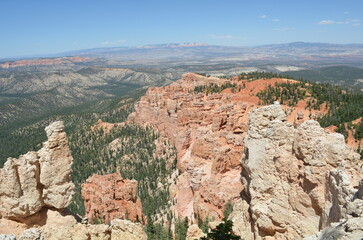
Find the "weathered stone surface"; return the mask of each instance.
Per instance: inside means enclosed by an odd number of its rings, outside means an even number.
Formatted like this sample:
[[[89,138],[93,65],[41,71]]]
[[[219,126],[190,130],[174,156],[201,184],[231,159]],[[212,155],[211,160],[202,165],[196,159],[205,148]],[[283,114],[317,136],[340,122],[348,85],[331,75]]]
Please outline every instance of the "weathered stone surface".
[[[330,239],[357,240],[361,240],[363,236],[363,198],[360,194],[363,190],[362,180],[360,182],[358,190],[355,192],[354,197],[349,200],[344,206],[338,206],[338,211],[345,213],[345,218],[339,220],[339,222],[334,223],[330,226],[325,228],[321,231],[311,236],[304,238],[307,240],[321,240]],[[336,199],[336,202],[340,202],[346,196],[344,193],[336,196],[341,199]],[[340,187],[335,188],[338,192],[342,190]],[[340,175],[341,170],[336,172]],[[333,209],[334,212],[337,212],[337,209]]]
[[[249,206],[249,218],[254,234],[254,239],[272,238],[277,239],[299,239],[308,236],[347,215],[347,212],[344,207],[354,196],[353,187],[357,187],[361,176],[359,169],[359,156],[349,147],[345,145],[343,135],[327,133],[314,121],[307,121],[303,123],[296,129],[287,121],[286,115],[279,103],[255,110],[250,113],[248,134],[245,140],[245,149],[242,161],[242,180],[244,187],[243,198]],[[243,224],[237,231],[244,232]],[[246,215],[245,209],[242,214]]]
[[[201,238],[206,236],[206,234],[199,228],[197,224],[193,224],[189,226],[187,231],[186,240],[194,240],[198,239],[197,240],[201,239]]]
[[[20,237],[19,240],[44,240],[44,238],[41,233],[39,229],[35,228],[31,228],[26,230],[25,230]]]
[[[13,234],[0,234],[0,240],[16,240],[16,236]]]
[[[0,171],[0,213],[2,217],[20,220],[37,212],[43,207],[53,207],[59,209],[65,208],[71,201],[73,193],[74,185],[71,180],[71,166],[73,159],[67,144],[67,139],[64,130],[63,122],[59,121],[53,123],[45,129],[49,141],[43,143],[43,147],[37,152],[29,152],[19,157],[19,159],[9,158]]]
[[[233,225],[232,229],[234,233],[235,234],[245,240],[253,240],[254,238],[254,234],[253,234],[250,220],[249,209],[249,204],[244,200],[240,199],[238,200],[237,200],[233,207],[233,210],[228,219],[232,221]]]
[[[112,228],[111,235],[111,239],[114,240],[122,240],[126,239],[133,240],[144,240],[148,239],[146,234],[143,230],[142,225],[138,223],[133,223],[127,220],[126,220],[115,219],[111,221],[111,230]]]
[[[135,222],[136,221],[144,222],[142,214],[142,205],[140,200],[137,196],[137,181],[133,180],[123,179],[119,173],[113,173],[115,174],[103,175],[97,175],[95,174],[86,180],[86,183],[82,184],[82,195],[84,202],[87,217],[92,221],[96,219],[105,223],[109,223],[113,219],[117,218],[124,219],[128,219]]]
[[[44,220],[41,226],[33,226],[32,228],[24,230],[15,234],[0,234],[0,240],[2,236],[5,240],[15,240],[18,234],[18,239],[25,240],[60,240],[58,239],[67,240],[87,240],[91,239],[102,240],[115,240],[119,239],[126,240],[146,240],[147,236],[143,229],[142,225],[138,223],[134,223],[130,221],[117,219],[112,220],[110,225],[102,224],[94,225],[77,223],[76,219],[71,215],[65,215],[57,211],[48,210],[44,212],[43,220]],[[0,219],[0,224],[3,220],[5,219]],[[13,228],[9,230],[17,230]],[[16,223],[20,225],[22,223]]]

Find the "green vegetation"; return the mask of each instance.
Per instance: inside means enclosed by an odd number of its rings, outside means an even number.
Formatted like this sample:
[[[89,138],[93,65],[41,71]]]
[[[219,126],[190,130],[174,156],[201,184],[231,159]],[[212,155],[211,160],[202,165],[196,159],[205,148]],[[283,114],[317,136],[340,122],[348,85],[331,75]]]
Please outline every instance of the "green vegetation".
[[[206,95],[216,93],[220,93],[225,89],[230,88],[234,88],[238,85],[235,83],[228,82],[220,85],[212,83],[207,85],[196,86],[194,89],[194,93],[198,93],[202,92],[206,94]]]
[[[224,219],[228,219],[229,215],[232,213],[233,209],[233,205],[231,201],[229,201],[225,204],[223,214],[224,215]]]
[[[361,123],[356,124],[355,127],[355,131],[354,135],[355,139],[360,140],[363,138],[363,119],[359,122]]]
[[[175,225],[175,239],[178,240],[185,240],[186,238],[188,226],[188,218],[186,217],[182,220],[178,219]]]
[[[128,124],[122,127],[116,127],[107,132],[101,128],[93,128],[98,120],[110,122],[123,122],[132,111],[135,99],[127,98],[105,100],[95,103],[86,111],[79,111],[52,116],[30,125],[17,128],[9,128],[1,131],[0,140],[4,147],[1,148],[1,160],[2,165],[8,156],[16,157],[30,150],[38,150],[46,139],[44,127],[56,120],[63,120],[74,162],[72,166],[72,179],[76,186],[74,198],[69,208],[74,213],[84,215],[84,207],[81,195],[81,185],[92,173],[107,174],[120,171],[122,177],[137,180],[139,184],[138,193],[143,205],[143,214],[149,219],[147,228],[149,239],[172,239],[171,230],[164,227],[164,223],[157,222],[156,215],[167,216],[170,223],[172,215],[169,211],[169,181],[171,173],[176,169],[176,150],[165,140],[159,141],[159,135],[149,127],[143,127],[132,124]],[[163,155],[159,156],[154,155],[157,140],[161,144]],[[103,219],[94,219],[98,223],[102,223]],[[178,228],[182,228],[182,224],[177,224]]]
[[[210,219],[209,216],[205,216],[207,217],[203,220],[199,215],[198,213],[197,219],[198,227],[205,233],[207,233],[209,229],[209,222],[215,221],[214,220],[214,218]]]
[[[327,114],[317,119],[322,126],[325,127],[332,125],[339,126],[340,124],[352,121],[362,116],[363,112],[363,94],[350,92],[339,87],[328,84],[323,84],[303,82],[299,82],[297,83],[276,83],[275,86],[269,86],[266,90],[260,91],[257,95],[261,100],[263,104],[271,104],[275,101],[279,101],[283,104],[291,106],[295,106],[299,100],[303,100],[307,101],[307,107],[309,110],[314,109],[316,110],[321,109],[324,103],[328,110]]]
[[[200,239],[202,240],[239,240],[240,238],[240,237],[233,234],[232,232],[233,222],[230,220],[228,220],[224,219],[224,222],[220,223],[216,228],[217,229],[211,229],[211,231],[207,233],[207,237],[204,237]]]
[[[155,223],[150,219],[148,219],[148,222],[145,229],[148,237],[148,240],[172,240],[172,233],[170,228],[165,228],[163,224],[161,223]]]
[[[284,104],[290,106],[296,106],[296,105],[300,99],[305,99],[306,97],[307,90],[305,88],[305,83],[276,83],[275,86],[270,86],[265,90],[258,92],[257,95],[259,97],[263,104],[272,104],[275,102],[273,101],[278,101],[282,104]]]
[[[120,127],[113,128],[107,133],[101,128],[92,128],[97,121],[98,117],[96,118],[92,115],[87,114],[86,116],[79,116],[69,119],[66,123],[66,130],[68,134],[69,144],[74,159],[72,176],[77,190],[73,202],[69,207],[74,213],[84,214],[84,209],[80,191],[80,186],[87,178],[93,174],[108,174],[116,172],[120,172],[123,178],[134,179],[138,181],[138,194],[142,202],[144,215],[151,218],[157,213],[161,213],[163,209],[166,209],[169,199],[168,186],[167,180],[176,166],[170,163],[176,158],[176,152],[174,148],[170,147],[168,143],[164,141],[165,154],[160,157],[153,156],[156,148],[155,141],[160,137],[152,129],[130,124]],[[117,118],[120,122],[125,120],[131,111],[133,107],[127,106],[117,111],[113,111],[102,114],[99,116],[102,120],[107,119],[113,119]]]
[[[266,89],[256,94],[264,105],[271,104],[276,101],[291,107],[296,106],[299,100],[305,100],[307,104],[306,108],[310,110],[319,110],[323,108],[327,109],[327,113],[325,115],[317,117],[316,119],[322,127],[327,127],[333,125],[337,126],[336,131],[342,134],[347,138],[348,134],[347,125],[353,133],[353,137],[357,140],[362,139],[363,133],[363,129],[362,122],[354,125],[351,122],[363,116],[363,93],[353,92],[334,85],[328,84],[314,83],[300,80],[298,83],[276,83],[274,86],[270,86]],[[362,151],[358,149],[358,151],[363,158]],[[292,78],[286,76],[286,78]]]
[[[263,72],[254,71],[256,72],[245,73],[241,73],[239,76],[239,80],[246,80],[251,81],[259,79],[265,79],[278,78],[282,78],[293,79],[291,76],[285,75],[269,72],[261,71]]]
[[[309,69],[297,71],[293,71],[285,72],[285,74],[289,75],[296,78],[300,78],[315,82],[320,82],[325,83],[336,84],[344,86],[348,86],[352,88],[359,89],[357,90],[363,89],[363,83],[356,80],[363,79],[363,69],[354,67],[342,66],[333,66],[331,67],[326,67],[314,69]]]
[[[348,132],[344,123],[340,123],[342,124],[339,124],[335,130],[337,132],[342,134],[345,138],[345,140],[347,140],[348,134]]]

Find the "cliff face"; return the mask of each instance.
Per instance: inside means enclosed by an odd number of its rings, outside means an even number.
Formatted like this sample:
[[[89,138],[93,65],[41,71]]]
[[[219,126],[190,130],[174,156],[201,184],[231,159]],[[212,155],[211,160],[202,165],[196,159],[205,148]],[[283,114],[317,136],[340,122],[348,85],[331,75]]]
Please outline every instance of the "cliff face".
[[[63,122],[55,122],[46,128],[46,133],[49,140],[43,144],[43,148],[36,152],[29,152],[18,159],[13,158],[9,158],[0,171],[0,213],[2,217],[20,220],[29,216],[37,212],[44,207],[62,209],[69,205],[71,201],[73,193],[74,185],[71,180],[71,166],[73,159],[67,144],[66,136],[64,129]]]
[[[220,220],[223,216],[223,207],[229,199],[236,204],[230,217],[234,222],[234,231],[247,239],[299,239],[306,237],[347,216],[348,211],[345,207],[352,197],[362,176],[359,170],[359,155],[346,145],[343,136],[323,129],[316,121],[308,120],[309,113],[305,112],[306,103],[301,100],[296,107],[290,108],[278,104],[257,109],[259,100],[254,94],[277,82],[286,82],[286,79],[257,80],[252,82],[246,82],[244,87],[233,92],[229,89],[213,94],[195,93],[195,86],[205,86],[212,83],[220,85],[227,83],[227,80],[208,78],[193,74],[185,74],[182,79],[168,86],[160,88],[150,88],[144,97],[136,104],[134,113],[130,115],[129,120],[141,124],[150,125],[171,141],[176,147],[178,154],[178,168],[182,171],[175,185],[169,189],[175,203],[173,209],[177,217],[188,217],[193,223],[198,216],[203,220],[206,216]],[[242,83],[232,80],[239,87]],[[321,113],[313,111],[312,115]]]
[[[242,155],[242,143],[247,130],[245,122],[248,105],[241,102],[230,103],[228,94],[215,94],[207,96],[202,93],[192,94],[194,87],[212,83],[223,83],[223,79],[207,78],[192,74],[183,75],[183,79],[165,87],[159,88],[150,88],[146,94],[135,106],[136,111],[129,118],[137,123],[150,125],[159,131],[161,135],[167,137],[176,147],[178,154],[178,167],[182,172],[176,184],[171,189],[171,194],[176,203],[175,208],[178,217],[182,218],[187,217],[193,221],[198,214],[203,220],[207,215],[221,220],[223,207],[228,200],[237,200],[242,189],[240,179],[240,159]]]
[[[203,219],[207,216],[220,220],[223,216],[223,208],[227,201],[237,201],[244,186],[240,181],[241,168],[240,161],[243,152],[244,144],[243,140],[247,134],[248,126],[248,113],[258,107],[259,98],[255,94],[276,83],[294,82],[293,80],[281,79],[276,79],[248,81],[226,80],[189,73],[184,75],[181,79],[168,86],[156,88],[150,88],[135,106],[135,112],[130,115],[129,119],[139,124],[150,125],[159,131],[161,135],[168,138],[176,147],[178,155],[178,167],[182,173],[178,178],[176,185],[171,188],[171,194],[176,203],[174,209],[178,217],[187,217],[193,221],[198,216]],[[224,84],[234,84],[237,86],[215,93],[195,92],[195,88],[213,84],[220,86]],[[304,114],[304,106],[290,109],[289,121],[299,123],[308,117],[309,113]]]
[[[352,200],[355,192],[354,188],[358,188],[359,181],[362,177],[359,167],[359,155],[351,148],[346,146],[342,135],[334,133],[327,133],[316,121],[308,120],[295,129],[288,121],[285,113],[279,103],[251,111],[249,118],[249,130],[244,142],[245,148],[242,160],[242,181],[244,188],[242,198],[234,209],[239,213],[232,213],[231,218],[236,222],[235,231],[250,237],[249,239],[262,239],[267,236],[271,239],[300,239],[310,235],[335,222],[347,216],[346,204]]]
[[[123,179],[118,172],[114,174],[104,175],[94,175],[87,179],[86,183],[82,184],[82,199],[83,197],[87,217],[91,220],[98,219],[103,222],[108,223],[115,218],[132,220],[134,222],[136,221],[143,222],[142,209],[142,205],[140,199],[136,196],[137,192],[137,181],[133,180]]]

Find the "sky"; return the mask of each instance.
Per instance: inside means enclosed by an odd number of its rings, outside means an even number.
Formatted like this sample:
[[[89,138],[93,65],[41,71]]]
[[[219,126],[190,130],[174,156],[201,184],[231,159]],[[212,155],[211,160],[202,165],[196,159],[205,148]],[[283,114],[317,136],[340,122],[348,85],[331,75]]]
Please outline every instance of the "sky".
[[[284,43],[299,41],[310,42],[341,43],[363,43],[363,0],[217,0],[38,0],[0,0],[0,59],[10,57],[57,53],[75,50],[92,48],[134,46],[169,43],[203,42],[213,45],[240,46],[251,46]]]

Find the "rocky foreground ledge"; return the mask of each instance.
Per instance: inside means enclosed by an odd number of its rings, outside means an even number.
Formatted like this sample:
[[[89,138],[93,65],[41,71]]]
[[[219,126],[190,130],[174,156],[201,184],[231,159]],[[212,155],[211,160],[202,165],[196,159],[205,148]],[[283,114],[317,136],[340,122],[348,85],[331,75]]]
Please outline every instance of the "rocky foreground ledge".
[[[0,171],[0,239],[41,239],[114,239],[120,239],[139,240],[147,239],[146,233],[144,232],[141,224],[136,224],[126,220],[115,219],[108,225],[103,224],[95,225],[79,223],[73,215],[65,209],[71,202],[74,191],[74,185],[71,179],[71,167],[73,160],[70,150],[67,144],[67,140],[63,122],[59,121],[53,123],[45,128],[48,139],[40,150],[36,152],[32,151],[20,156],[18,159],[13,158],[9,158]]]

